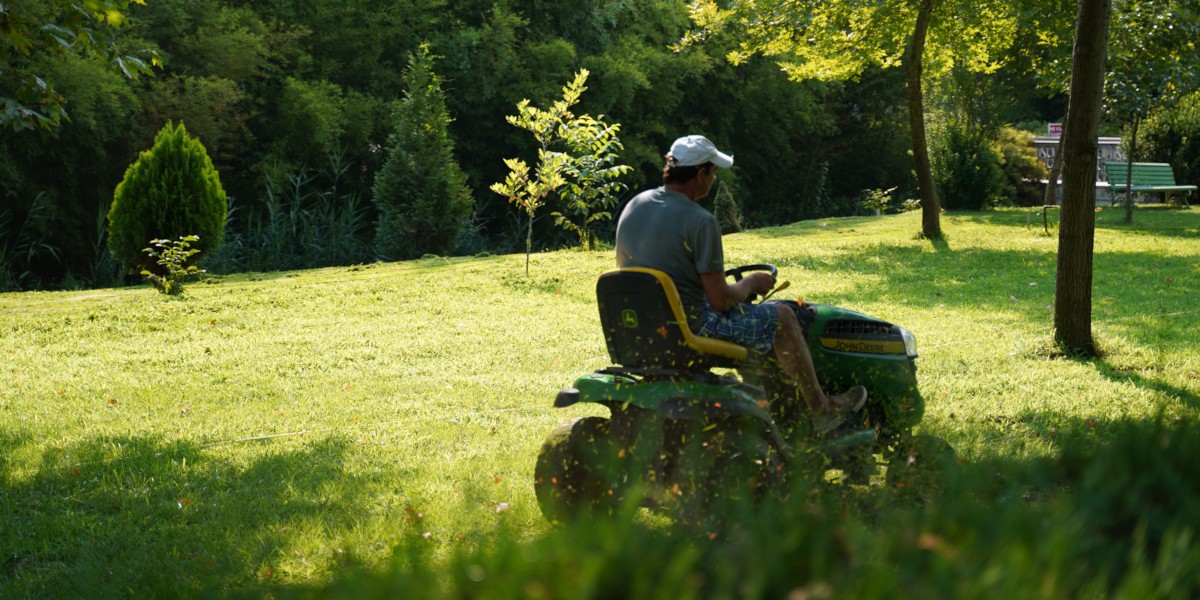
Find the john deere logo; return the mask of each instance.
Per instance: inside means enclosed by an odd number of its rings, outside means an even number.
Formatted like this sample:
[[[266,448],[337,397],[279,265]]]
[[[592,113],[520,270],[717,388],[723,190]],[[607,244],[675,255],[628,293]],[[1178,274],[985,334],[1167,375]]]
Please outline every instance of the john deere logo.
[[[631,309],[624,309],[621,314],[622,325],[627,328],[636,328],[639,326],[637,313]]]

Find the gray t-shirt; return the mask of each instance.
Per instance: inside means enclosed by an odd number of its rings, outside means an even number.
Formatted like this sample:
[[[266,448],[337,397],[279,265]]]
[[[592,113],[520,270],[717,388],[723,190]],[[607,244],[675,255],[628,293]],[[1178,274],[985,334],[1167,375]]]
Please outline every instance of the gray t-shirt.
[[[707,303],[700,278],[700,273],[724,271],[722,239],[716,218],[697,203],[682,194],[661,187],[640,193],[629,202],[619,218],[616,236],[616,261],[618,267],[644,267],[663,271],[674,281],[693,327],[701,308]]]

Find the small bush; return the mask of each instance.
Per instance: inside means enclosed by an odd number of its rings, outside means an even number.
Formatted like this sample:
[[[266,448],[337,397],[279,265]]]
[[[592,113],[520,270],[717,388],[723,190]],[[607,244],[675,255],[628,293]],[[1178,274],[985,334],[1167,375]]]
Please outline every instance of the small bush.
[[[1043,202],[1043,186],[1040,181],[1049,176],[1044,165],[1037,157],[1037,152],[1032,143],[1034,134],[1007,127],[1000,130],[997,141],[999,153],[1002,160],[1002,169],[1005,176],[1005,196],[1018,206],[1040,206]]]
[[[874,189],[864,190],[860,193],[859,200],[860,206],[869,212],[879,216],[888,210],[892,199],[892,195],[897,188],[893,187],[885,190],[881,189]]]
[[[108,213],[110,250],[116,259],[127,266],[149,271],[160,276],[166,274],[163,266],[148,258],[143,251],[148,240],[175,239],[189,235],[199,236],[195,249],[200,252],[209,252],[221,245],[227,213],[227,198],[219,180],[219,176],[204,147],[199,140],[188,135],[182,122],[177,127],[169,123],[156,136],[153,146],[140,154],[136,162],[127,169],[124,179],[116,188],[113,203]]]
[[[1000,165],[1000,157],[992,147],[990,141],[980,132],[970,131],[957,125],[950,125],[945,130],[935,146],[933,166],[935,179],[945,210],[982,210],[996,205],[1005,195],[1005,175]]]
[[[142,250],[162,269],[163,274],[159,275],[145,269],[140,273],[162,294],[178,295],[183,293],[183,281],[190,277],[205,272],[194,265],[185,264],[200,251],[190,246],[200,240],[197,236],[183,236],[176,240],[157,239],[150,242],[151,246]]]

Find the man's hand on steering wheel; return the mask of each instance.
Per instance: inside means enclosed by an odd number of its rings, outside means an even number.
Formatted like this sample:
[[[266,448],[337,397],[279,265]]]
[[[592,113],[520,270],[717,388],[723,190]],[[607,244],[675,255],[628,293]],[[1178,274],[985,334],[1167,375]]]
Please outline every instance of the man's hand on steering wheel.
[[[726,271],[726,275],[734,278],[735,286],[739,286],[747,295],[745,301],[749,302],[758,297],[764,297],[775,287],[777,270],[773,265],[763,264],[754,264],[735,268]]]
[[[775,286],[776,279],[768,273],[762,272],[754,272],[746,275],[744,279],[746,288],[749,293],[747,300],[752,300],[758,297],[763,297],[772,290]]]

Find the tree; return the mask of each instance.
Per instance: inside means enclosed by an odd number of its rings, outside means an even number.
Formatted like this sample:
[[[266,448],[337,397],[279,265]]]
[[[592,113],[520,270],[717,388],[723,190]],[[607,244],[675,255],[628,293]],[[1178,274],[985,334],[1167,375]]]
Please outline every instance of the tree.
[[[116,259],[126,265],[163,275],[162,266],[150,260],[143,251],[154,240],[162,239],[173,240],[186,236],[198,236],[192,247],[199,252],[210,252],[222,244],[228,208],[228,201],[216,171],[201,142],[188,134],[183,123],[176,126],[168,122],[156,137],[153,146],[140,154],[138,159],[127,169],[124,180],[116,187],[113,202],[108,214],[110,251]]]
[[[715,0],[700,0],[692,4],[692,19],[702,30],[685,38],[685,43],[695,43],[712,32],[727,31],[740,40],[740,47],[728,57],[736,64],[757,53],[775,57],[793,79],[852,80],[870,66],[890,67],[904,64],[914,165],[923,212],[922,235],[929,238],[940,238],[940,204],[933,177],[925,129],[925,114],[922,84],[928,56],[939,71],[961,60],[971,70],[986,71],[997,69],[996,57],[1011,44],[1016,28],[1016,12],[1011,3],[998,1],[934,0],[849,0],[837,3],[811,0],[783,3],[766,0],[746,0],[721,9]]]
[[[1200,38],[1200,17],[1193,3],[1186,0],[1123,0],[1114,6],[1112,34],[1108,46],[1108,74],[1106,79],[1105,100],[1109,112],[1128,127],[1126,135],[1128,182],[1133,163],[1140,159],[1137,143],[1140,125],[1155,109],[1170,106],[1200,85],[1200,48],[1195,41]],[[1133,221],[1133,191],[1130,185],[1126,190],[1125,223]]]
[[[95,52],[109,65],[131,79],[151,72],[151,64],[159,65],[157,54],[148,53],[149,60],[123,51],[116,42],[114,31],[126,21],[124,13],[131,1],[144,5],[144,0],[51,0],[47,2],[5,2],[0,5],[0,62],[6,66],[0,70],[0,125],[15,130],[36,127],[51,128],[58,125],[67,114],[65,108],[66,98],[32,68],[36,58],[40,54],[62,54],[73,51]]]
[[[440,78],[433,71],[433,57],[427,44],[411,55],[405,78],[406,95],[394,112],[395,130],[389,138],[387,158],[375,181],[373,198],[379,213],[376,238],[376,253],[385,258],[415,258],[427,253],[441,254],[451,251],[473,205],[465,176],[454,158],[454,146],[447,129],[451,119],[447,111]]]
[[[1174,169],[1177,181],[1183,183],[1194,183],[1200,180],[1200,134],[1200,89],[1183,97],[1177,104],[1157,110],[1149,116],[1139,131],[1139,144],[1146,156],[1151,156],[1157,161],[1170,163]]]
[[[1097,139],[1102,103],[1111,0],[1080,0],[1076,23],[1075,41],[1072,56],[1070,95],[1063,145],[1063,202],[1059,233],[1059,245],[1054,316],[1055,340],[1059,345],[1085,356],[1095,356],[1097,352],[1091,330],[1091,306],[1095,220],[1095,178],[1097,154]]]
[[[561,192],[567,213],[559,212],[551,213],[557,224],[579,236],[581,244],[589,250],[594,249],[596,223],[611,219],[618,195],[628,187],[619,179],[633,169],[629,165],[616,164],[623,147],[618,137],[620,124],[607,124],[600,118],[583,115],[576,119],[567,130],[565,142],[568,148],[563,166],[566,184]]]
[[[540,109],[533,105],[529,99],[523,99],[517,105],[518,114],[506,116],[506,120],[511,124],[532,133],[537,143],[538,163],[532,173],[526,161],[516,158],[505,159],[504,164],[510,169],[505,181],[493,184],[490,189],[506,198],[524,212],[528,219],[526,238],[526,275],[528,276],[532,242],[533,222],[537,211],[545,202],[549,195],[567,183],[564,172],[569,159],[568,154],[551,149],[568,139],[578,119],[571,110],[586,89],[585,85],[589,72],[582,68],[576,75],[573,81],[562,88],[563,98],[554,102],[549,109]]]

